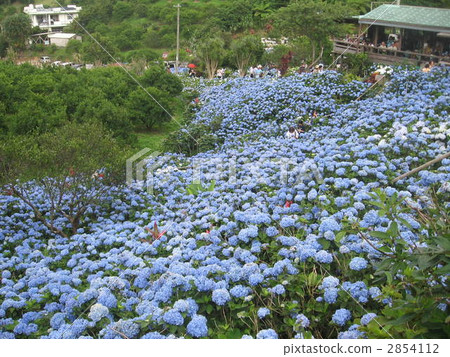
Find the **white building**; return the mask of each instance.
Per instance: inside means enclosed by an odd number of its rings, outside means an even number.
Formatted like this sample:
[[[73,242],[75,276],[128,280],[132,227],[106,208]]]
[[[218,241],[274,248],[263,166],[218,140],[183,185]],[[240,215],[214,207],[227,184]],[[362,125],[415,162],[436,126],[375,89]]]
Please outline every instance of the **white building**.
[[[75,5],[68,5],[64,7],[46,8],[42,5],[35,5],[31,4],[24,8],[24,13],[30,16],[32,23],[32,27],[38,26],[42,29],[51,32],[62,32],[64,27],[69,25],[78,15],[82,8]]]
[[[49,41],[50,45],[54,44],[58,47],[66,47],[69,41],[73,39],[81,41],[81,36],[79,36],[73,33],[52,33],[47,36]]]

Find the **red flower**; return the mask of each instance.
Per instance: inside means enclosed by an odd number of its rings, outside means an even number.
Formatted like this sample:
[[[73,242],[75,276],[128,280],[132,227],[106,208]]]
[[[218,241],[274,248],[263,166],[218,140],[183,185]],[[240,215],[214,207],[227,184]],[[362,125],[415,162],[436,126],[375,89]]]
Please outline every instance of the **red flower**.
[[[293,201],[287,200],[284,207],[287,208],[289,208],[293,203]]]

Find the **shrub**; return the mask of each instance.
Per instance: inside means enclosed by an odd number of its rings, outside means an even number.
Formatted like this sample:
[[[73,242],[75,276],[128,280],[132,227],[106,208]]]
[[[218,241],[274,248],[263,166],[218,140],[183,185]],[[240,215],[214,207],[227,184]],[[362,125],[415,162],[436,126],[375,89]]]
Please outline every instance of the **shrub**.
[[[124,181],[123,169],[127,153],[99,123],[87,124],[69,123],[54,131],[38,136],[14,137],[2,142],[0,146],[0,163],[1,167],[0,184],[4,184],[12,195],[17,197],[32,209],[35,219],[39,220],[53,233],[66,237],[76,233],[82,224],[84,215],[89,208],[99,203],[111,184],[119,184]],[[48,205],[48,210],[41,210],[35,201],[44,200]],[[37,185],[41,185],[40,195],[30,195]]]

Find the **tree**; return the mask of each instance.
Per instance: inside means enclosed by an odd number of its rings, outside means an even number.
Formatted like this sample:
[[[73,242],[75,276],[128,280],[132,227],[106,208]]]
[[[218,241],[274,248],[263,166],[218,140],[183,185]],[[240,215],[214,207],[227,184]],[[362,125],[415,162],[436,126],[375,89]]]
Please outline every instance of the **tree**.
[[[262,62],[272,65],[280,66],[282,57],[286,55],[291,51],[291,47],[281,44],[274,47],[273,47],[272,51],[264,53]]]
[[[170,121],[171,117],[172,98],[170,94],[166,92],[153,87],[149,87],[144,90],[142,88],[138,88],[131,93],[127,105],[131,120],[137,125],[144,125],[147,129],[151,129],[165,121]]]
[[[212,37],[204,40],[197,45],[195,49],[195,54],[205,65],[207,76],[210,79],[214,78],[214,76],[219,65],[225,54],[224,46],[224,42],[221,38],[217,37]]]
[[[127,111],[127,107],[116,105],[110,101],[106,100],[102,96],[95,95],[87,98],[77,106],[77,110],[74,114],[74,119],[79,122],[88,123],[101,123],[107,129],[111,131],[111,135],[120,142],[129,143],[131,144],[132,140],[135,139],[133,125],[130,120]]]
[[[146,87],[155,87],[159,89],[167,92],[174,96],[180,95],[183,89],[183,85],[179,77],[173,74],[169,73],[161,66],[153,66],[146,70],[140,80],[141,84]]]
[[[87,124],[70,123],[52,132],[37,136],[12,137],[0,142],[0,184],[4,184],[7,192],[16,197],[33,210],[34,218],[47,227],[51,233],[66,237],[76,234],[83,224],[83,220],[89,209],[93,208],[105,199],[106,194],[111,191],[111,186],[124,181],[124,174],[125,158],[129,155],[100,124]]]
[[[3,34],[6,40],[14,49],[19,50],[23,50],[27,44],[27,40],[30,34],[32,29],[31,25],[31,21],[28,15],[22,13],[16,14],[6,18],[2,24]]]
[[[66,113],[66,108],[55,92],[50,95],[38,94],[33,95],[30,99],[20,105],[17,112],[10,117],[11,127],[11,131],[16,135],[23,135],[30,134],[33,132],[43,133],[62,125],[67,120]]]
[[[259,37],[255,36],[246,36],[231,42],[231,49],[234,61],[239,71],[239,74],[241,77],[245,76],[248,66],[251,65],[256,64],[259,59],[260,59],[264,52],[264,48],[262,43]]]
[[[106,37],[98,34],[94,34],[95,41],[91,37],[84,41],[81,50],[83,61],[92,63],[96,62],[100,62],[104,64],[111,62],[112,60],[111,56],[115,56],[117,49],[113,45],[110,40]]]
[[[274,14],[274,24],[280,31],[291,38],[299,36],[304,36],[308,37],[311,43],[312,51],[312,57],[316,58],[317,49],[321,50],[316,60],[321,59],[325,45],[331,36],[337,36],[344,31],[344,26],[340,22],[344,17],[347,9],[338,3],[331,6],[322,0],[300,0],[290,4],[287,7],[281,8]]]
[[[5,34],[0,33],[0,58],[2,58],[6,56],[7,54],[8,43],[4,35]]]
[[[118,1],[113,7],[112,18],[116,21],[122,21],[132,16],[134,12],[134,9],[133,4],[123,1]]]
[[[222,28],[227,31],[233,31],[233,32],[247,29],[253,26],[253,13],[252,4],[245,0],[234,0],[230,2],[226,2],[219,10],[217,17],[218,16]]]

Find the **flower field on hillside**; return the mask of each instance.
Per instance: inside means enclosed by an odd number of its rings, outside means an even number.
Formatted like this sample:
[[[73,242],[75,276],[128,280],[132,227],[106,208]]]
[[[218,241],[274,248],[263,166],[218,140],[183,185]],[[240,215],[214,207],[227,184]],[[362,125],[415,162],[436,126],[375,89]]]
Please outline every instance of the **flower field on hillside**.
[[[438,67],[430,73],[397,70],[381,93],[355,100],[368,90],[368,85],[357,81],[345,83],[336,72],[272,79],[236,79],[204,91],[193,122],[214,126],[214,133],[224,141],[222,147],[191,157],[167,154],[148,163],[155,171],[151,195],[137,188],[113,187],[100,206],[93,206],[84,217],[77,234],[66,239],[52,234],[35,219],[33,212],[8,193],[0,195],[0,338],[346,338],[418,336],[448,337],[448,328],[443,328],[449,304],[447,285],[448,235],[435,241],[433,232],[448,232],[446,227],[427,225],[434,209],[449,213],[450,158],[392,184],[392,179],[447,152],[450,138],[450,70]],[[298,117],[316,110],[319,115],[312,127],[297,140],[284,139],[284,132]],[[441,249],[429,263],[405,264],[409,254],[433,244]],[[396,310],[398,300],[419,298],[425,317],[416,311]],[[37,183],[30,197],[43,212],[50,210]],[[429,274],[422,279],[429,288],[419,293],[411,281],[419,270]],[[55,224],[63,229],[69,225],[65,217],[56,217]],[[194,180],[201,180],[203,186],[195,186]]]

